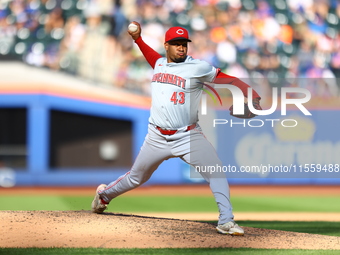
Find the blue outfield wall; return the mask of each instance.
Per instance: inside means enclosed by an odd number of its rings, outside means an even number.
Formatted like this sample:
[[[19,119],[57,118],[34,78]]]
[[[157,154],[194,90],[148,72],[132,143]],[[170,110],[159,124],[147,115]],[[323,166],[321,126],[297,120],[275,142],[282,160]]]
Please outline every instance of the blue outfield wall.
[[[201,126],[206,126],[209,132],[214,131],[217,151],[222,161],[224,166],[233,166],[237,171],[242,166],[289,166],[296,171],[288,173],[267,172],[255,173],[226,172],[230,184],[282,184],[286,185],[301,184],[340,184],[340,174],[335,168],[340,162],[340,110],[312,110],[312,116],[301,115],[299,111],[290,111],[284,119],[277,113],[272,114],[269,119],[277,119],[273,127],[267,117],[257,117],[255,121],[243,120],[230,117],[229,111],[217,111],[215,117],[225,123],[213,126],[213,120],[207,121]],[[23,107],[27,109],[27,132],[28,160],[27,169],[13,169],[16,186],[90,186],[110,182],[129,171],[125,168],[109,170],[100,168],[82,169],[50,169],[49,164],[49,148],[50,114],[51,110],[55,110],[101,117],[127,120],[133,122],[133,158],[136,157],[142,145],[147,131],[149,110],[122,106],[48,95],[0,95],[0,108]],[[177,184],[200,183],[205,181],[192,176],[193,169],[179,159],[165,160],[146,184]],[[294,119],[299,125],[293,128],[283,127],[280,122],[285,119]],[[334,171],[330,174],[325,174],[326,170],[318,170],[319,165],[323,167],[332,165]],[[291,125],[295,122],[283,122],[287,125]],[[307,173],[305,168],[307,163],[309,169]],[[314,171],[310,167],[314,164]]]
[[[144,141],[145,136],[147,132],[149,110],[110,104],[100,103],[48,95],[26,95],[14,94],[12,95],[0,95],[0,108],[27,108],[27,169],[15,169],[10,174],[6,173],[10,178],[14,178],[15,185],[20,186],[81,186],[98,185],[98,183],[107,183],[114,180],[131,169],[123,168],[120,169],[114,168],[112,172],[102,168],[82,169],[68,168],[70,169],[53,169],[49,167],[49,146],[50,118],[51,110],[56,110],[93,116],[132,121],[133,134],[133,158],[136,157]],[[174,184],[181,183],[182,179],[181,168],[182,166],[180,160],[171,160],[163,163],[148,183],[153,184]],[[7,178],[5,175],[1,178]]]
[[[233,183],[252,184],[340,184],[340,134],[339,130],[340,124],[340,111],[335,109],[329,110],[311,110],[311,116],[305,116],[300,110],[293,110],[287,111],[287,115],[283,116],[277,111],[269,116],[259,116],[251,120],[244,120],[228,117],[229,113],[219,110],[216,117],[222,120],[216,125],[219,141],[217,150],[224,166],[229,166],[229,169],[225,168],[227,174]],[[235,171],[230,171],[233,165]]]

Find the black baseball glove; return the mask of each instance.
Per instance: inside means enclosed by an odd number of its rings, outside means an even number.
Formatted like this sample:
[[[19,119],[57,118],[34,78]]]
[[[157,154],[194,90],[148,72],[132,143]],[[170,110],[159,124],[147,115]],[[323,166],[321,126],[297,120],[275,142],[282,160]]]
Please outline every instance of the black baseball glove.
[[[240,115],[237,115],[233,114],[233,105],[229,108],[230,112],[230,115],[238,118],[249,119],[254,117],[258,115],[256,115],[250,111],[248,104],[249,103],[245,103],[244,106],[244,114]],[[254,108],[258,110],[262,110],[262,109],[259,102],[261,98],[256,98],[254,99],[253,100],[253,104]]]

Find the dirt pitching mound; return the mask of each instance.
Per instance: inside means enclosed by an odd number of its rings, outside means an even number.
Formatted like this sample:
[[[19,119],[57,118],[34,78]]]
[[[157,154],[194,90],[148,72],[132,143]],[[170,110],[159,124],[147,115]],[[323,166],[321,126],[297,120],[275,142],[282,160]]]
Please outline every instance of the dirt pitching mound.
[[[3,233],[0,238],[0,247],[87,247],[110,248],[179,248],[202,247],[231,247],[236,248],[241,247],[287,249],[340,249],[340,237],[327,236],[245,227],[246,236],[229,236],[218,234],[213,224],[201,222],[163,218],[147,217],[132,215],[105,213],[101,215],[94,214],[89,211],[0,211],[0,227]]]

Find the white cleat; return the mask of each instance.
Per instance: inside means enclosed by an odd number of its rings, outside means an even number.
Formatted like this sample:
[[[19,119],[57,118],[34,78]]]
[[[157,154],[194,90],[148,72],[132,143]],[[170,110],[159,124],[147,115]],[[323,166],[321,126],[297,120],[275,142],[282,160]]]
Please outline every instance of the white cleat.
[[[244,234],[244,230],[233,221],[231,221],[217,226],[216,228],[217,232],[223,234],[227,234],[237,236],[243,236]]]
[[[103,203],[100,197],[99,192],[103,190],[108,186],[104,184],[102,184],[98,186],[96,190],[96,194],[92,202],[91,208],[92,206],[92,212],[95,213],[100,214],[104,212],[107,208],[107,206],[108,204]]]

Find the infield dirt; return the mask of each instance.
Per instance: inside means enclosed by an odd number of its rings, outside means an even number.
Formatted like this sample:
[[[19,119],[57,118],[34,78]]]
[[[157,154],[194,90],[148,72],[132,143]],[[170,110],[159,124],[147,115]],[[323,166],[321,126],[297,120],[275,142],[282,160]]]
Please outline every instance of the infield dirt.
[[[106,213],[99,216],[88,211],[1,211],[0,216],[2,220],[0,224],[3,234],[0,238],[0,247],[87,247],[110,248],[164,248],[168,247],[175,248],[206,247],[231,247],[236,248],[241,247],[287,249],[340,249],[340,237],[327,236],[245,227],[246,236],[229,236],[218,234],[213,224],[200,222],[162,218],[144,217],[133,215]]]
[[[273,230],[245,227],[245,236],[229,236],[218,234],[213,224],[197,221],[124,214],[106,213],[100,215],[94,214],[87,210],[80,211],[0,211],[0,227],[2,234],[0,238],[0,247],[89,247],[112,248],[182,248],[205,247],[227,247],[238,248],[242,247],[284,249],[340,249],[340,237],[339,237]],[[339,191],[338,187],[321,189],[326,194],[338,195]],[[43,192],[74,193],[63,189],[58,191],[50,189],[38,189],[39,193]],[[316,189],[304,187],[306,189],[300,189],[300,193],[310,194]],[[75,189],[85,195],[93,193],[93,189]],[[205,186],[198,195],[210,194]],[[261,193],[260,188],[256,187],[247,191]],[[23,189],[11,190],[11,194],[24,191]],[[140,189],[139,195],[151,190]],[[296,193],[291,186],[287,191]],[[0,190],[1,195],[9,191]],[[179,188],[167,191],[172,193]],[[161,194],[159,186],[156,193]],[[237,189],[231,189],[236,193]],[[276,192],[272,190],[271,195]],[[165,195],[166,187],[163,191]],[[199,190],[195,190],[196,195]],[[183,192],[187,194],[191,192]]]

